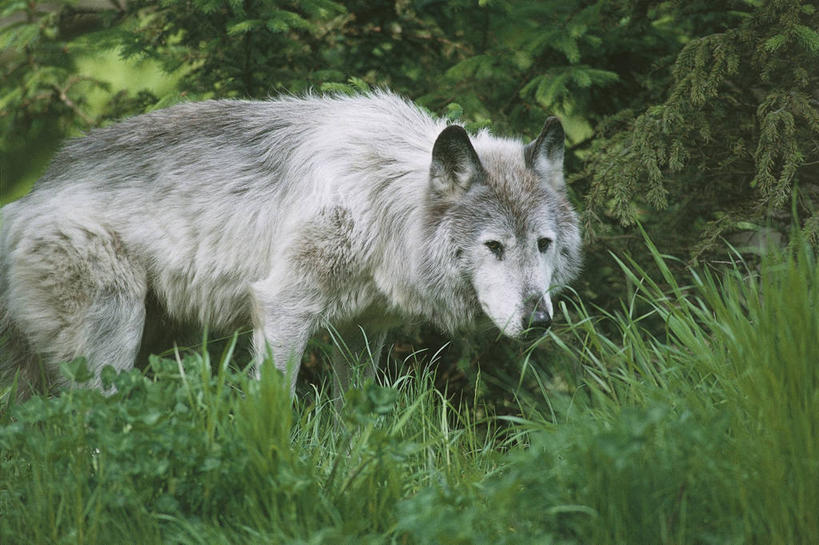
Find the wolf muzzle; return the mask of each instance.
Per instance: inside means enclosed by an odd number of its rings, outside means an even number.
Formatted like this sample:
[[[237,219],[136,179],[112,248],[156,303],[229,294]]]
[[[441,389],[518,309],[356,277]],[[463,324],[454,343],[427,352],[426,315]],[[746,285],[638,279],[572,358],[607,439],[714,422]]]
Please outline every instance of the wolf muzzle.
[[[532,310],[524,313],[523,326],[525,336],[531,338],[544,335],[552,323],[552,318],[544,303],[542,298],[538,298],[533,306]]]
[[[540,329],[548,329],[551,324],[551,316],[544,310],[535,310],[530,316],[527,324],[529,328]]]

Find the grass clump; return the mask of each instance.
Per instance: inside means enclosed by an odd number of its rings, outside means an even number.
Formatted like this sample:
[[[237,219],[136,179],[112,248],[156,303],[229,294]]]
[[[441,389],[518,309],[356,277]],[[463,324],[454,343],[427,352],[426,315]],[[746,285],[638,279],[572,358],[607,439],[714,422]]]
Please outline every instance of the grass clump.
[[[270,365],[258,382],[228,367],[229,356],[213,366],[205,352],[176,359],[152,358],[150,375],[134,370],[117,374],[108,368],[104,380],[117,391],[108,397],[95,390],[77,389],[53,398],[34,398],[22,405],[6,408],[0,432],[0,543],[176,543],[343,542],[353,536],[362,543],[377,543],[395,532],[394,503],[428,482],[461,471],[483,476],[488,468],[474,459],[478,430],[461,416],[458,431],[449,429],[451,415],[459,412],[435,392],[428,372],[385,388],[370,382],[349,393],[342,411],[320,391],[313,405],[292,404],[284,379]],[[66,371],[82,376],[80,361]]]

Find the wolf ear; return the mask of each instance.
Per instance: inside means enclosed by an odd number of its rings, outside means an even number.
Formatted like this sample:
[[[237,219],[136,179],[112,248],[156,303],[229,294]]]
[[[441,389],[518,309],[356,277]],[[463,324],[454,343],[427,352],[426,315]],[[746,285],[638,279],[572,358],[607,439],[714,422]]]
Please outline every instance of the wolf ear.
[[[484,175],[484,169],[466,131],[462,127],[455,125],[450,125],[441,132],[434,143],[430,171],[430,178],[433,191],[442,196],[457,196],[468,190],[472,183]]]
[[[547,119],[541,132],[537,139],[525,146],[524,152],[526,167],[534,170],[537,175],[557,189],[562,189],[565,184],[563,176],[564,143],[565,135],[560,120],[553,116]]]

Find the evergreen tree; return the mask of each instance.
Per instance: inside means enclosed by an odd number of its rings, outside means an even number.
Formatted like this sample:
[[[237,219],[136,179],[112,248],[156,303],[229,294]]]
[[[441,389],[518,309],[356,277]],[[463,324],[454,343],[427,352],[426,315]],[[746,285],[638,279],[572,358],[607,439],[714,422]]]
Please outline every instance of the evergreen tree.
[[[819,221],[815,208],[819,179],[819,51],[819,16],[813,3],[796,0],[780,0],[746,4],[744,11],[733,13],[734,22],[722,30],[691,39],[678,55],[663,101],[619,112],[600,124],[582,172],[575,180],[587,188],[592,232],[608,233],[643,220],[664,249],[699,256],[729,232],[770,224],[786,233],[797,217],[811,240],[817,241]],[[684,17],[690,7],[680,6],[677,17]]]

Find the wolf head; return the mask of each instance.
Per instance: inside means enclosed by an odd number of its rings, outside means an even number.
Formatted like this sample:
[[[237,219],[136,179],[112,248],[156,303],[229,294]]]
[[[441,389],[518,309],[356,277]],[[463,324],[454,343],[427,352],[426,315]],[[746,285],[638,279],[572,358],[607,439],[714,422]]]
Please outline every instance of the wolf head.
[[[580,237],[577,217],[567,198],[563,174],[564,132],[558,118],[551,117],[547,121],[539,137],[527,145],[481,133],[472,140],[463,128],[452,124],[440,133],[434,144],[430,172],[430,191],[433,213],[439,220],[439,234],[445,231],[454,265],[472,299],[505,335],[516,338],[533,331],[545,332],[551,322],[554,311],[552,296],[575,276],[580,264]]]

